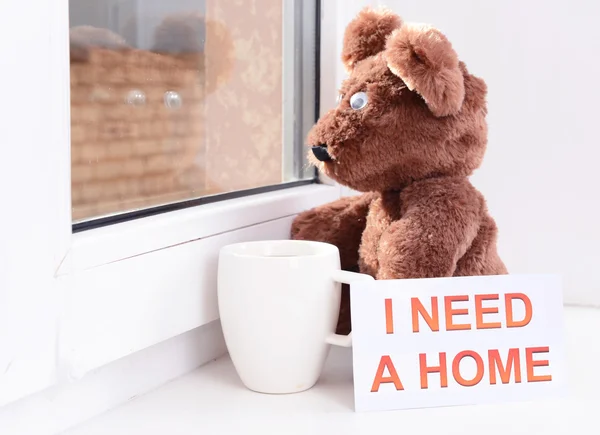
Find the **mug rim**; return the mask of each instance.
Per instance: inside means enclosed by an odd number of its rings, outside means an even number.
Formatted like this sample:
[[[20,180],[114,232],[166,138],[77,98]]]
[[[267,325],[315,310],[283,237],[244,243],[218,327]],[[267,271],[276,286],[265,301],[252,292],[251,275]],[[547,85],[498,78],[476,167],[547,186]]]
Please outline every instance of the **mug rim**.
[[[222,247],[220,251],[220,255],[228,255],[240,258],[252,258],[268,260],[288,260],[291,258],[315,258],[339,254],[339,249],[334,245],[329,243],[323,242],[303,240],[259,240],[233,243]],[[251,253],[241,251],[248,246],[253,247],[269,246],[270,245],[310,246],[317,249],[315,251],[288,255],[269,255],[265,252],[259,253]]]

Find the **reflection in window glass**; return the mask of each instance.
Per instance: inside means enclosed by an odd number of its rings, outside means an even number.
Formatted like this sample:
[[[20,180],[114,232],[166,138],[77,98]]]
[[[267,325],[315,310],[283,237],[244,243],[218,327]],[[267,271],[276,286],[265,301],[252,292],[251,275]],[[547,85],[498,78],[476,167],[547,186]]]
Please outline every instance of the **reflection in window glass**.
[[[285,124],[294,120],[284,120],[284,24],[288,26],[282,0],[70,0],[71,140],[72,168],[72,210],[74,222],[208,195],[276,184],[303,177],[300,170],[290,171],[288,159],[298,158],[298,153],[284,151]]]

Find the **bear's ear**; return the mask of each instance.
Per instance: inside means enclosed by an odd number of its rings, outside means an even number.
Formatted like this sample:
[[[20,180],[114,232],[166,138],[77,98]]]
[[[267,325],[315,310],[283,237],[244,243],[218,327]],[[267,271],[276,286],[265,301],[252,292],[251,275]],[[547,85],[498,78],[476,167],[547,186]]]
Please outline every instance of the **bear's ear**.
[[[391,35],[386,44],[385,55],[388,66],[392,73],[401,78],[408,88],[420,94],[433,114],[438,117],[452,115],[459,112],[463,102],[465,93],[463,76],[457,55],[448,39],[438,30],[427,25],[405,24]]]
[[[370,7],[366,7],[360,11],[358,15],[349,23],[345,30],[341,58],[346,69],[349,73],[354,67],[357,62],[383,51],[388,37],[393,31],[401,27],[403,21],[399,16],[384,8],[374,9]]]

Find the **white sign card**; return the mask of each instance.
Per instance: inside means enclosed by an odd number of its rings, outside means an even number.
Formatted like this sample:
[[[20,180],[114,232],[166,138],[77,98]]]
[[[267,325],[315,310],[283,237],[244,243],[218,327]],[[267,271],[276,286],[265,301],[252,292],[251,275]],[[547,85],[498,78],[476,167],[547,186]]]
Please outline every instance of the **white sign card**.
[[[377,411],[531,400],[563,395],[567,389],[561,278],[549,275],[507,275],[493,276],[373,281],[352,283],[351,299],[355,411]]]

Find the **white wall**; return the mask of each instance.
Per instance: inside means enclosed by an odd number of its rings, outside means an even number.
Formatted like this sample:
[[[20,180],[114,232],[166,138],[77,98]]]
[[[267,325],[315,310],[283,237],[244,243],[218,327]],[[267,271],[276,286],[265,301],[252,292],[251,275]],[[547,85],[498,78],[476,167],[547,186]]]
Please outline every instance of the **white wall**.
[[[471,71],[485,79],[489,87],[489,147],[484,164],[471,180],[486,195],[491,211],[499,224],[501,254],[512,273],[548,272],[564,274],[565,279],[565,300],[569,303],[600,305],[600,276],[594,273],[600,266],[600,201],[596,189],[600,184],[597,178],[600,155],[600,137],[597,133],[600,95],[600,27],[596,24],[600,11],[600,3],[592,0],[577,0],[567,3],[554,0],[501,1],[461,0],[424,0],[346,1],[340,10],[338,27],[335,37],[340,40],[343,27],[362,4],[382,4],[399,13],[406,21],[431,23],[446,34]],[[333,104],[328,89],[324,89],[324,104]],[[343,74],[338,52],[335,56],[339,77]]]

